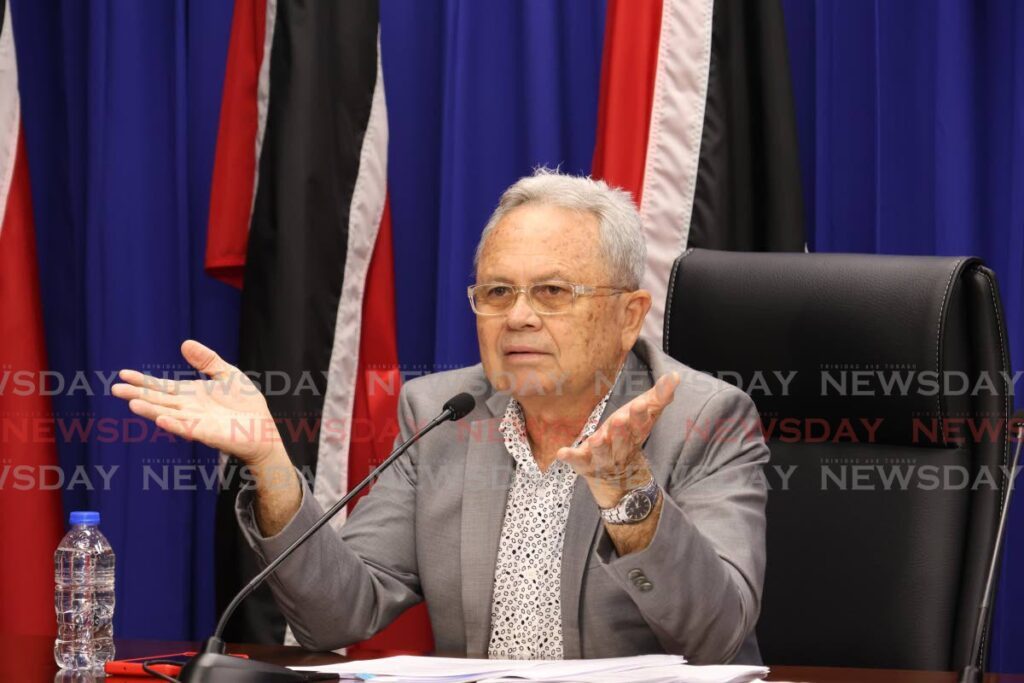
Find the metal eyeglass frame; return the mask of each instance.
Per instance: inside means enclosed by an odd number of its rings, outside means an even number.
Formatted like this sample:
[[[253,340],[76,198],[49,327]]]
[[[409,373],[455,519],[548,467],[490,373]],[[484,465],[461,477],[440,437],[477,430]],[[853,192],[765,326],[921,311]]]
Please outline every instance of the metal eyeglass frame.
[[[610,286],[588,285],[556,280],[549,280],[523,285],[515,285],[500,282],[488,283],[481,283],[467,287],[467,293],[472,311],[478,316],[491,317],[505,315],[514,308],[519,298],[520,294],[524,295],[530,308],[539,315],[561,315],[571,312],[574,308],[577,299],[582,296],[612,296],[633,291],[628,289]],[[530,292],[531,288],[544,285],[555,285],[568,286],[572,293],[572,299],[567,308],[559,311],[540,311],[534,305],[533,298]],[[477,288],[499,286],[507,287],[514,291],[515,295],[507,309],[492,313],[483,313],[478,310],[474,301],[474,292]],[[602,294],[597,290],[612,290],[606,294]]]

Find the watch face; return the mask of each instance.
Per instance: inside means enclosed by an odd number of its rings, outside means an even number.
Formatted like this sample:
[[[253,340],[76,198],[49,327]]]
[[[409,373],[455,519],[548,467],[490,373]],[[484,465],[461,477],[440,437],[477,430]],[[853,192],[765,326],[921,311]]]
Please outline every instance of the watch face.
[[[652,510],[653,504],[650,498],[642,492],[638,491],[630,495],[624,506],[624,516],[631,521],[640,521],[646,518]]]

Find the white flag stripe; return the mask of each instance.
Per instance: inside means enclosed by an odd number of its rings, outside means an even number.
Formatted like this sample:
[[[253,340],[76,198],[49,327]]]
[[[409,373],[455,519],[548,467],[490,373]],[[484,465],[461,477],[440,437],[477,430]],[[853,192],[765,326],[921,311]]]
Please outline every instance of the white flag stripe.
[[[349,457],[353,407],[358,367],[363,303],[367,274],[379,231],[386,201],[388,128],[378,32],[377,75],[369,119],[361,150],[360,163],[349,211],[348,239],[342,291],[338,306],[320,434],[314,490],[315,497],[326,509],[347,492]],[[344,522],[345,510],[331,522],[337,527]]]
[[[256,97],[257,109],[257,131],[255,139],[254,157],[255,161],[249,220],[247,225],[251,227],[252,212],[255,204],[259,177],[259,164],[262,146],[265,134],[270,95],[270,69],[273,40],[277,9],[277,0],[266,0],[264,44],[258,80]]]
[[[644,324],[643,337],[660,346],[662,337],[666,296],[673,261],[687,246],[699,161],[709,77],[714,1],[710,0],[664,0],[643,186],[640,211],[648,248],[647,268],[643,286],[653,294],[653,306]]]
[[[13,177],[17,152],[20,122],[20,103],[18,89],[18,78],[12,17],[9,2],[5,2],[4,22],[0,36],[0,232],[3,228],[3,221],[5,217],[8,197]]]

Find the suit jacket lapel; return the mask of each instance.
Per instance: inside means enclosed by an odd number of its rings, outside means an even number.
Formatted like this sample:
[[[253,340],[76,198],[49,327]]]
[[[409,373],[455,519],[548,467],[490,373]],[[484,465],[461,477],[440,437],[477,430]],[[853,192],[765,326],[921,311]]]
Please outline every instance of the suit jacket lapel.
[[[569,659],[582,658],[582,647],[579,624],[580,618],[580,603],[583,577],[601,528],[600,512],[585,480],[579,478],[576,482],[567,522],[562,555],[561,598],[564,658]],[[630,353],[602,414],[601,423],[630,400],[652,386],[647,369],[634,354]]]
[[[498,546],[514,464],[498,431],[498,425],[509,399],[508,395],[494,394],[486,401],[494,417],[474,422],[471,440],[467,452],[462,503],[461,562],[463,576],[462,599],[465,620],[467,656],[472,657],[486,657],[491,627],[491,608]]]

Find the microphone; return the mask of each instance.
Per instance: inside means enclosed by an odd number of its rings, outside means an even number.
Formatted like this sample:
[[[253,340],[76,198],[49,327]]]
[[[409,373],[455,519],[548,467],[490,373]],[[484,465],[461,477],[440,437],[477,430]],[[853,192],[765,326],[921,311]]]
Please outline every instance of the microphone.
[[[1024,438],[1024,408],[1015,412],[1010,421],[1016,431],[1017,443],[1010,469],[1010,479],[1002,500],[1002,507],[992,554],[990,558],[986,583],[979,609],[979,615],[969,659],[961,672],[959,683],[981,683],[983,671],[978,665],[981,657],[981,643],[983,635],[988,626],[991,607],[991,599],[994,588],[996,572],[998,568],[1012,494],[1015,475]]]
[[[226,655],[222,636],[228,621],[242,601],[258,587],[299,547],[328,522],[354,497],[422,437],[444,422],[459,420],[470,412],[475,405],[475,398],[467,393],[460,393],[445,403],[440,414],[399,446],[365,478],[337,502],[250,581],[235,597],[224,611],[213,634],[204,644],[203,650],[189,661],[181,670],[180,683],[273,683],[293,683],[322,680],[338,680],[337,674],[311,674],[253,660]]]
[[[471,412],[475,405],[475,398],[468,393],[463,392],[453,397],[443,405],[443,410],[452,413],[448,419],[453,421],[457,421],[461,419]]]

